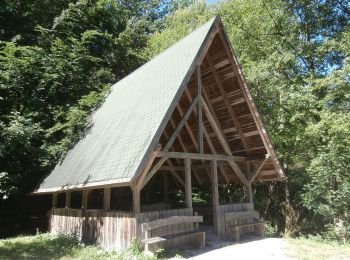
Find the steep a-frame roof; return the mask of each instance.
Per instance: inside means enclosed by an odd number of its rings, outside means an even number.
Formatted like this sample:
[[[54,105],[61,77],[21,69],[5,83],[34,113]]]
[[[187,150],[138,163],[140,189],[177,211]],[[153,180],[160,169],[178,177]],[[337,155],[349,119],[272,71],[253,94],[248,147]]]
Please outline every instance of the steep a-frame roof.
[[[190,81],[199,58],[208,50],[218,30],[223,30],[220,18],[218,17],[211,20],[176,43],[129,75],[112,86],[111,91],[101,106],[92,116],[91,127],[84,137],[70,150],[61,163],[57,164],[53,171],[43,180],[36,192],[53,192],[65,189],[84,187],[92,187],[109,184],[119,183],[130,184],[143,169],[150,155],[159,141],[167,124],[179,100]],[[240,87],[242,94],[242,98],[251,114],[250,118],[258,131],[258,136],[261,140],[263,150],[260,154],[270,153],[271,166],[269,170],[274,179],[280,179],[284,177],[254,104],[244,79],[231,49],[229,51],[230,61],[240,79]],[[241,127],[236,127],[241,135],[243,133]],[[228,64],[214,65],[219,68]],[[247,152],[248,155],[254,155],[254,153]],[[241,141],[246,144],[246,139]],[[223,39],[227,41],[225,34]],[[216,102],[221,100],[216,98]]]

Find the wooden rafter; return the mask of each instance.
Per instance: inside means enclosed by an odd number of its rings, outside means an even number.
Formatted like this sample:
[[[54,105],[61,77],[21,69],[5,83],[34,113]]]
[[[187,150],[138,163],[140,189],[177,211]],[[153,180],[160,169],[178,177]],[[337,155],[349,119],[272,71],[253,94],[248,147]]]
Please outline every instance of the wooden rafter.
[[[220,28],[218,35],[222,41],[227,54],[231,65],[238,80],[240,88],[242,89],[243,95],[247,101],[248,107],[259,132],[260,136],[262,139],[265,148],[272,157],[272,161],[275,167],[278,174],[278,181],[285,177],[282,170],[280,164],[277,159],[273,148],[271,142],[266,133],[264,126],[260,117],[256,106],[251,95],[246,81],[239,64],[237,60],[230,44],[228,41],[228,37],[225,33],[225,31]]]
[[[221,79],[218,74],[218,73],[213,65],[213,64],[212,60],[208,52],[206,59],[206,60],[213,74],[218,88],[225,104],[229,112],[230,116],[233,121],[236,128],[243,144],[243,145],[247,152],[248,155],[250,150],[248,143],[247,143],[245,138],[244,133],[237,118],[236,114],[233,109],[231,104],[227,97],[227,94],[225,90]]]

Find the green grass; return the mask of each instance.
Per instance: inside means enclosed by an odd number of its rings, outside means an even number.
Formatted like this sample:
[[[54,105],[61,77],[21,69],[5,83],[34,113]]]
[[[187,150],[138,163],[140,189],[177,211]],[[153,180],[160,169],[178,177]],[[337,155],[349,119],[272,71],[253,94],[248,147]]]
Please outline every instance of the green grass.
[[[315,239],[309,238],[299,238],[297,239],[289,239],[287,240],[291,246],[288,255],[295,258],[302,260],[306,260],[339,259],[350,259],[350,244],[340,244],[335,242],[327,241],[323,241]]]
[[[8,239],[0,240],[0,259],[153,259],[142,254],[134,244],[131,248],[124,252],[108,252],[96,246],[79,243],[72,238],[66,236],[46,234],[40,234],[35,236],[22,236]]]
[[[140,260],[142,259],[155,260],[157,257],[150,257],[143,254],[138,247],[137,243],[132,243],[132,245],[127,251],[118,253],[114,252],[108,252],[96,246],[83,244],[67,236],[57,235],[53,235],[45,233],[33,236],[23,236],[0,240],[0,259],[88,259],[127,259]],[[312,238],[299,238],[297,239],[287,239],[290,246],[287,253],[291,257],[304,260],[317,259],[317,260],[328,259],[350,259],[350,244],[341,244],[334,242],[329,242]],[[173,251],[171,256],[177,255]],[[169,257],[169,253],[163,256]]]

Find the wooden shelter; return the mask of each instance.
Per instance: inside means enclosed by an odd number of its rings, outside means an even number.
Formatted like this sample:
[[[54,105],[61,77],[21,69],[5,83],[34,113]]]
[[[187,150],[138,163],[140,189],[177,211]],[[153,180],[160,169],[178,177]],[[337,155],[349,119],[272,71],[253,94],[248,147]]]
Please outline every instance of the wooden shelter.
[[[253,181],[277,181],[285,178],[250,93],[248,87],[223,27],[220,18],[216,17],[193,32],[114,85],[102,106],[93,114],[91,126],[86,134],[46,178],[34,193],[39,194],[53,193],[53,204],[50,221],[51,232],[67,232],[75,234],[85,241],[96,242],[108,249],[125,249],[134,238],[144,238],[142,224],[173,216],[193,216],[195,210],[204,218],[204,222],[213,226],[217,236],[228,236],[227,213],[250,211],[254,209],[252,186]],[[246,201],[233,204],[223,203],[219,196],[219,185],[240,183],[246,192]],[[168,232],[173,234],[193,230],[194,224],[175,222],[168,227],[152,230],[152,236]],[[211,202],[204,206],[193,203],[192,188],[211,187]],[[174,199],[174,191],[185,194],[183,199]]]

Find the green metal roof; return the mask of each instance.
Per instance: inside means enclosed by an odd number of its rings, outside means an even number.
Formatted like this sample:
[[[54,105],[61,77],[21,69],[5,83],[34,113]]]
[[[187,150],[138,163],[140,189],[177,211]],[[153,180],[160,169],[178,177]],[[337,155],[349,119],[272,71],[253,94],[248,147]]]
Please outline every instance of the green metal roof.
[[[175,100],[182,92],[191,73],[191,65],[195,64],[199,54],[205,43],[214,23],[214,18],[182,39],[160,54],[111,87],[111,91],[101,106],[92,116],[92,126],[84,137],[70,150],[61,163],[57,164],[53,171],[43,180],[36,192],[48,192],[66,188],[79,187],[121,182],[129,182],[141,169],[146,160],[149,153],[154,147],[159,137],[162,127],[166,122],[175,104]]]

